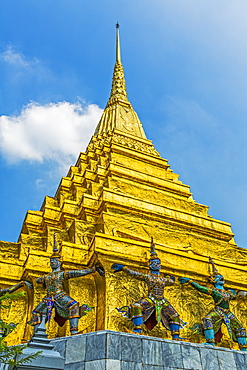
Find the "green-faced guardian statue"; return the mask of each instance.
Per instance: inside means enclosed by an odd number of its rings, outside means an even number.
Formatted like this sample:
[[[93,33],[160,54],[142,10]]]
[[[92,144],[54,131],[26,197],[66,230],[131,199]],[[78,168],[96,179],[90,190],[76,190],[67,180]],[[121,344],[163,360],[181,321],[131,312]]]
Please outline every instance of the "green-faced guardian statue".
[[[216,342],[220,343],[222,336],[221,327],[224,322],[231,338],[238,343],[240,349],[246,351],[247,347],[246,342],[246,331],[242,324],[230,310],[230,300],[236,299],[237,295],[236,291],[232,289],[225,289],[224,285],[225,283],[224,277],[219,273],[211,257],[209,260],[213,270],[212,274],[210,276],[210,280],[214,286],[212,289],[198,284],[185,277],[178,278],[181,284],[188,283],[197,290],[202,293],[209,295],[213,298],[215,306],[203,319],[203,329],[206,340],[206,344],[214,346]]]

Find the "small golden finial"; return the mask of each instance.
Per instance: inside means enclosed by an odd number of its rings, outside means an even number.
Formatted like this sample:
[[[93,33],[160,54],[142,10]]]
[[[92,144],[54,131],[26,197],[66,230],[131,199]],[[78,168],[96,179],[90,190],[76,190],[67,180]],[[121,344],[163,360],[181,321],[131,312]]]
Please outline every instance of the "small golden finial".
[[[116,24],[116,61],[117,63],[121,63],[120,45],[119,26],[120,28],[118,21]]]

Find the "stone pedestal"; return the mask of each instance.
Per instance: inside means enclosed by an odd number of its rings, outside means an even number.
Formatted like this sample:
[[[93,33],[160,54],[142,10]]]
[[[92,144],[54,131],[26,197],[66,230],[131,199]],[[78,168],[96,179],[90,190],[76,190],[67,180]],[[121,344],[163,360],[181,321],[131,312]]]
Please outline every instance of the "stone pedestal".
[[[77,335],[73,337],[60,338],[52,340],[51,343],[56,351],[60,352],[61,356],[65,358],[65,363],[64,370],[247,370],[247,353],[218,347],[209,347],[205,345],[181,342],[120,332],[108,331],[99,331],[90,333]]]
[[[54,346],[48,338],[46,332],[45,321],[44,323],[45,317],[43,316],[42,322],[33,336],[31,340],[28,345],[28,347],[24,349],[22,354],[17,356],[16,360],[18,361],[23,358],[27,357],[31,354],[35,353],[42,350],[42,354],[40,356],[26,364],[21,365],[17,366],[17,370],[64,370],[64,364],[65,360],[58,351],[54,350]]]
[[[201,344],[196,344],[185,342],[181,342],[145,336],[105,330],[107,331],[101,331],[54,339],[50,341],[44,338],[37,337],[37,332],[33,341],[34,345],[30,347],[28,352],[25,351],[24,356],[43,348],[43,355],[30,364],[18,367],[18,369],[27,370],[105,370],[247,370],[247,353],[218,347],[211,347]]]

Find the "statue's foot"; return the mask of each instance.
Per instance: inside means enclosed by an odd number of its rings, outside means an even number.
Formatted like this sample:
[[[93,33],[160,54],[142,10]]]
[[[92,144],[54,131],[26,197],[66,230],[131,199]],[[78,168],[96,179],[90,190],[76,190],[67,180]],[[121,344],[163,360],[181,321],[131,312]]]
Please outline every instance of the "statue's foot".
[[[141,334],[142,330],[142,329],[140,325],[135,325],[133,329],[133,332],[137,334]]]
[[[242,351],[246,351],[247,349],[247,344],[246,337],[238,337],[237,340],[239,345],[239,349]]]
[[[241,345],[240,343],[239,345],[239,349],[242,351],[247,351],[247,344]]]
[[[202,343],[202,344],[210,346],[215,346],[215,344],[210,342],[206,342]]]
[[[75,330],[70,332],[72,337],[73,334],[74,335],[75,335],[79,334],[78,330]]]
[[[36,333],[38,331],[40,324],[35,324],[37,325],[32,325],[34,328],[34,333]]]
[[[141,334],[142,332],[141,328],[139,332],[139,329],[137,332],[136,328],[132,329],[132,330],[126,327],[124,327],[124,331],[128,333],[135,334]]]
[[[178,341],[187,341],[186,338],[184,338],[177,336],[179,337],[174,337],[171,339]]]
[[[142,330],[135,330],[134,328],[133,333],[137,334],[141,334],[142,332]]]

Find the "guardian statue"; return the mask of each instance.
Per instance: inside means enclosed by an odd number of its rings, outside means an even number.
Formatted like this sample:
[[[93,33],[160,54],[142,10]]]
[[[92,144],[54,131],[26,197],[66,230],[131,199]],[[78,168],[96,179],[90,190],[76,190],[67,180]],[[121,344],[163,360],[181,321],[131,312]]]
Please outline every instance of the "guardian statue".
[[[47,292],[47,294],[33,311],[31,321],[30,319],[29,324],[34,326],[36,331],[42,320],[42,315],[46,315],[46,321],[50,321],[53,309],[55,309],[55,316],[54,320],[58,323],[59,326],[63,326],[67,318],[70,322],[70,329],[71,335],[78,334],[78,325],[79,319],[93,309],[85,304],[80,307],[78,302],[72,298],[65,292],[63,284],[65,280],[80,277],[97,272],[102,276],[105,273],[103,267],[98,261],[93,267],[82,270],[61,271],[61,264],[59,252],[57,248],[56,235],[54,232],[54,242],[53,253],[50,259],[50,265],[53,272],[37,278],[36,282],[43,285]]]
[[[203,319],[203,330],[207,345],[215,346],[215,342],[220,342],[223,335],[221,331],[222,324],[225,323],[231,338],[238,343],[240,349],[246,351],[247,346],[246,343],[246,331],[242,324],[230,310],[230,300],[236,299],[237,295],[236,291],[232,289],[225,289],[224,285],[225,283],[224,277],[218,272],[213,260],[209,257],[209,261],[212,266],[213,271],[210,275],[210,280],[214,286],[212,289],[198,284],[185,277],[178,278],[181,284],[188,283],[197,290],[202,293],[209,295],[213,298],[215,306]]]
[[[133,303],[129,306],[125,306],[117,310],[125,316],[132,320],[134,325],[133,332],[140,334],[142,330],[141,324],[145,324],[148,329],[151,330],[158,324],[162,323],[165,328],[171,331],[172,338],[175,340],[184,340],[180,336],[180,329],[186,324],[179,316],[177,312],[164,296],[164,290],[166,286],[170,286],[174,284],[175,278],[171,276],[162,277],[160,274],[161,262],[155,250],[155,246],[152,238],[151,243],[151,256],[149,262],[150,274],[145,274],[132,270],[125,266],[115,263],[111,266],[115,273],[116,272],[122,271],[134,278],[143,281],[147,282],[148,292],[147,296]]]

